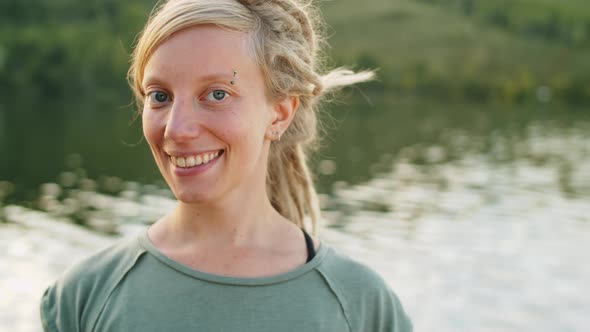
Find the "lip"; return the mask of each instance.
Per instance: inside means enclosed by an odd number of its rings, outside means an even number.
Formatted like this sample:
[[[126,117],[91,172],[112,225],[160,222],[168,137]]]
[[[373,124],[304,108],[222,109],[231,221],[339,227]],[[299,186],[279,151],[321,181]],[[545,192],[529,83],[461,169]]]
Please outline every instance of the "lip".
[[[201,174],[205,172],[217,164],[225,154],[225,150],[222,150],[218,157],[217,157],[205,164],[197,165],[192,167],[186,168],[179,167],[173,163],[169,156],[168,161],[172,166],[174,174],[180,177],[195,176]],[[184,155],[175,155],[178,157],[182,157]],[[211,152],[220,151],[218,150],[211,150]],[[185,156],[191,156],[194,154],[188,154]],[[204,153],[206,152],[201,152]]]

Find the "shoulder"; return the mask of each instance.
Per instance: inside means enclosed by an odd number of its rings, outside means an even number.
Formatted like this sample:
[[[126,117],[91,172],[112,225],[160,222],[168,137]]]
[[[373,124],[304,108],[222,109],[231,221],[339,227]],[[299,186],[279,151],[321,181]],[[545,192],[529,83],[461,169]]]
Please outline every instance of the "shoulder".
[[[318,269],[330,283],[337,287],[342,287],[346,289],[348,294],[358,292],[364,294],[376,292],[378,293],[389,289],[385,281],[376,271],[364,264],[353,259],[334,248],[328,247],[328,254]]]
[[[412,325],[398,297],[383,278],[374,270],[366,265],[353,259],[342,253],[330,247],[326,256],[317,269],[322,275],[340,302],[353,330],[362,331],[369,331],[407,332],[412,331]]]
[[[96,283],[106,281],[126,272],[126,269],[133,264],[137,257],[142,251],[136,238],[131,238],[123,239],[108,247],[103,249],[68,268],[56,282],[57,285],[61,285],[65,289],[83,290]]]
[[[134,264],[143,251],[139,245],[136,237],[122,240],[90,256],[70,267],[50,286],[46,290],[42,297],[40,309],[42,321],[45,331],[77,331],[84,328],[86,324],[90,323],[98,312],[112,291]]]

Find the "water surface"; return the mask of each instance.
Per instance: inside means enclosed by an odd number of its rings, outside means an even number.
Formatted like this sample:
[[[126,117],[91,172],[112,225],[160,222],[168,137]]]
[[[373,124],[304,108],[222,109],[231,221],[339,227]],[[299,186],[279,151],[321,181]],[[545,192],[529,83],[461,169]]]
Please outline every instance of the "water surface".
[[[381,163],[390,162],[389,171],[377,172],[372,179],[354,184],[338,181],[333,184],[333,192],[321,195],[325,218],[319,230],[322,240],[377,270],[400,297],[414,322],[416,331],[584,331],[590,306],[584,294],[590,294],[588,254],[590,249],[590,140],[588,123],[580,122],[565,128],[555,128],[543,122],[532,122],[518,135],[509,137],[496,134],[487,148],[481,149],[484,139],[468,135],[462,130],[449,131],[437,144],[417,144],[406,147],[395,157],[383,158]],[[56,183],[42,186],[40,200],[46,211],[32,211],[16,205],[7,206],[4,211],[10,223],[0,225],[0,250],[5,253],[0,263],[0,330],[39,331],[37,305],[43,288],[70,264],[124,236],[131,236],[174,206],[166,191],[158,187],[114,179],[104,180],[125,189],[115,196],[95,192],[90,179],[81,179],[77,188],[65,188]],[[89,226],[102,234],[59,219],[83,214]],[[69,172],[70,180],[85,175]],[[118,234],[109,237],[104,232]],[[455,150],[465,151],[458,156]]]

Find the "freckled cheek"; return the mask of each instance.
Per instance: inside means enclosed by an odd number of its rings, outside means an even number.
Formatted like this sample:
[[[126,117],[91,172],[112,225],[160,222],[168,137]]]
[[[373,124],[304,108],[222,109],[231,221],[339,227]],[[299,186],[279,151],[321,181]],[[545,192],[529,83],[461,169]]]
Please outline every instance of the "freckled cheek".
[[[158,119],[152,114],[146,113],[145,110],[142,116],[142,127],[144,135],[149,144],[156,144],[160,138],[161,134],[163,131],[162,127],[158,121]]]
[[[143,125],[143,133],[145,138],[150,145],[153,144],[154,140],[154,131],[152,127],[148,124],[144,122]]]
[[[251,129],[247,125],[244,121],[239,119],[235,117],[228,117],[219,122],[214,126],[216,127],[215,131],[219,134],[220,138],[228,144],[233,145],[243,142],[243,140],[248,138],[248,134]]]
[[[152,130],[150,120],[149,122],[149,117],[145,115],[145,112],[142,116],[142,125],[143,133],[145,137],[149,142],[150,140]]]

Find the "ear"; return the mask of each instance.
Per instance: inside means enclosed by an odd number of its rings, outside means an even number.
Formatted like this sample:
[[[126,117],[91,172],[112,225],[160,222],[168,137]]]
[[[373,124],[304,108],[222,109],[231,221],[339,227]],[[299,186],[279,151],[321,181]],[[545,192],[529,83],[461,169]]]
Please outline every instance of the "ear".
[[[296,96],[288,96],[283,99],[276,102],[273,107],[273,119],[271,123],[267,129],[266,137],[270,140],[278,140],[283,133],[287,130],[293,119],[298,107],[299,103],[299,98]]]

